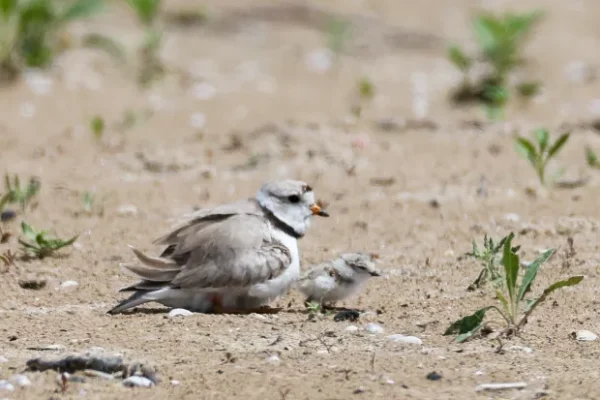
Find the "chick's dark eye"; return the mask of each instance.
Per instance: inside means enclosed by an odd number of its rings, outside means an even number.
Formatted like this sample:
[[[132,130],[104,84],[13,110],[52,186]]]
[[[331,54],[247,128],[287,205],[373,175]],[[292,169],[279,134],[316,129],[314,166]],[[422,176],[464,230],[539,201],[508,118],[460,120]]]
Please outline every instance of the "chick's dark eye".
[[[300,201],[300,197],[297,195],[292,195],[288,197],[288,200],[292,203],[298,203]]]

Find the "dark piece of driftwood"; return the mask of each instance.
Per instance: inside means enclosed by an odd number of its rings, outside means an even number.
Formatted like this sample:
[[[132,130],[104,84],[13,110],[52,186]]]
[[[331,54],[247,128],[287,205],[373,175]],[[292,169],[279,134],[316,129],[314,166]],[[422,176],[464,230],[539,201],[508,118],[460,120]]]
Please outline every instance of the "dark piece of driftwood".
[[[76,371],[93,370],[111,374],[127,368],[123,363],[122,357],[98,357],[76,356],[68,356],[63,358],[55,360],[46,360],[39,358],[30,359],[26,363],[28,370],[35,371],[55,370],[61,372],[75,373]]]

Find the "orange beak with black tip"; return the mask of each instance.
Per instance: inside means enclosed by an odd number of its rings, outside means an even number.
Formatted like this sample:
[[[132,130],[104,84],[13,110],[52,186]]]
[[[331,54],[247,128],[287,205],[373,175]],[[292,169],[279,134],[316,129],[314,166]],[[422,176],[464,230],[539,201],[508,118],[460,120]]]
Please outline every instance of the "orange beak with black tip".
[[[325,211],[318,205],[317,204],[313,204],[310,208],[313,214],[313,215],[317,215],[323,217],[329,217],[329,214]]]

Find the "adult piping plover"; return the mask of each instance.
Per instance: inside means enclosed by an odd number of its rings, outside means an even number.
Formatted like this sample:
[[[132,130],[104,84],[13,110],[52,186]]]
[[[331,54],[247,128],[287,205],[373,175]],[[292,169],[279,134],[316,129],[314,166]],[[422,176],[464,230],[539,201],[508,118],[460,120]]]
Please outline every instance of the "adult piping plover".
[[[305,302],[317,302],[325,306],[332,306],[336,302],[351,296],[361,290],[368,279],[374,276],[380,276],[381,274],[375,267],[375,261],[379,256],[367,253],[345,253],[336,259],[316,265],[311,268],[300,278],[296,284],[297,289],[301,291],[307,297]]]
[[[312,215],[329,216],[315,201],[314,192],[304,181],[284,180],[264,184],[257,193],[257,197],[194,212],[188,222],[156,240],[155,244],[168,246],[159,257],[151,257],[132,247],[134,254],[142,264],[128,264],[122,266],[139,276],[142,280],[120,291],[134,291],[133,295],[110,310],[109,314],[115,314],[144,303],[154,301],[169,307],[186,309],[197,312],[261,312],[260,308],[286,292],[299,277],[300,270],[297,240],[303,237],[309,227]]]

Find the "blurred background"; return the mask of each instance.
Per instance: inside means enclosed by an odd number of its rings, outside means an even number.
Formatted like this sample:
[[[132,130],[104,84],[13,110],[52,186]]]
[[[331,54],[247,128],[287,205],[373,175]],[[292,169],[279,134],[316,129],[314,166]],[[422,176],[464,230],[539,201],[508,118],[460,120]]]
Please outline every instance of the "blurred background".
[[[525,63],[509,75],[514,82],[526,75],[542,84],[537,94],[526,102],[510,98],[505,119],[542,121],[547,124],[559,124],[568,119],[588,119],[600,112],[600,102],[594,100],[600,36],[597,20],[600,8],[594,0],[562,1],[440,0],[258,1],[201,1],[189,0],[155,1],[66,0],[14,1],[30,8],[7,15],[2,25],[4,64],[0,94],[3,137],[43,129],[45,139],[71,127],[76,137],[88,135],[93,118],[103,119],[107,136],[110,122],[140,114],[150,118],[145,128],[160,132],[171,140],[182,140],[198,134],[225,134],[235,129],[243,131],[264,123],[289,119],[352,123],[359,106],[361,124],[385,121],[487,119],[480,107],[458,105],[449,100],[452,90],[461,84],[464,75],[448,58],[448,48],[456,44],[468,55],[476,58],[482,49],[473,23],[478,16],[491,13],[500,17],[506,12],[521,14],[538,11],[544,13],[519,45]],[[361,99],[360,82],[370,85],[368,99]],[[12,51],[11,66],[6,63],[7,53]]]

